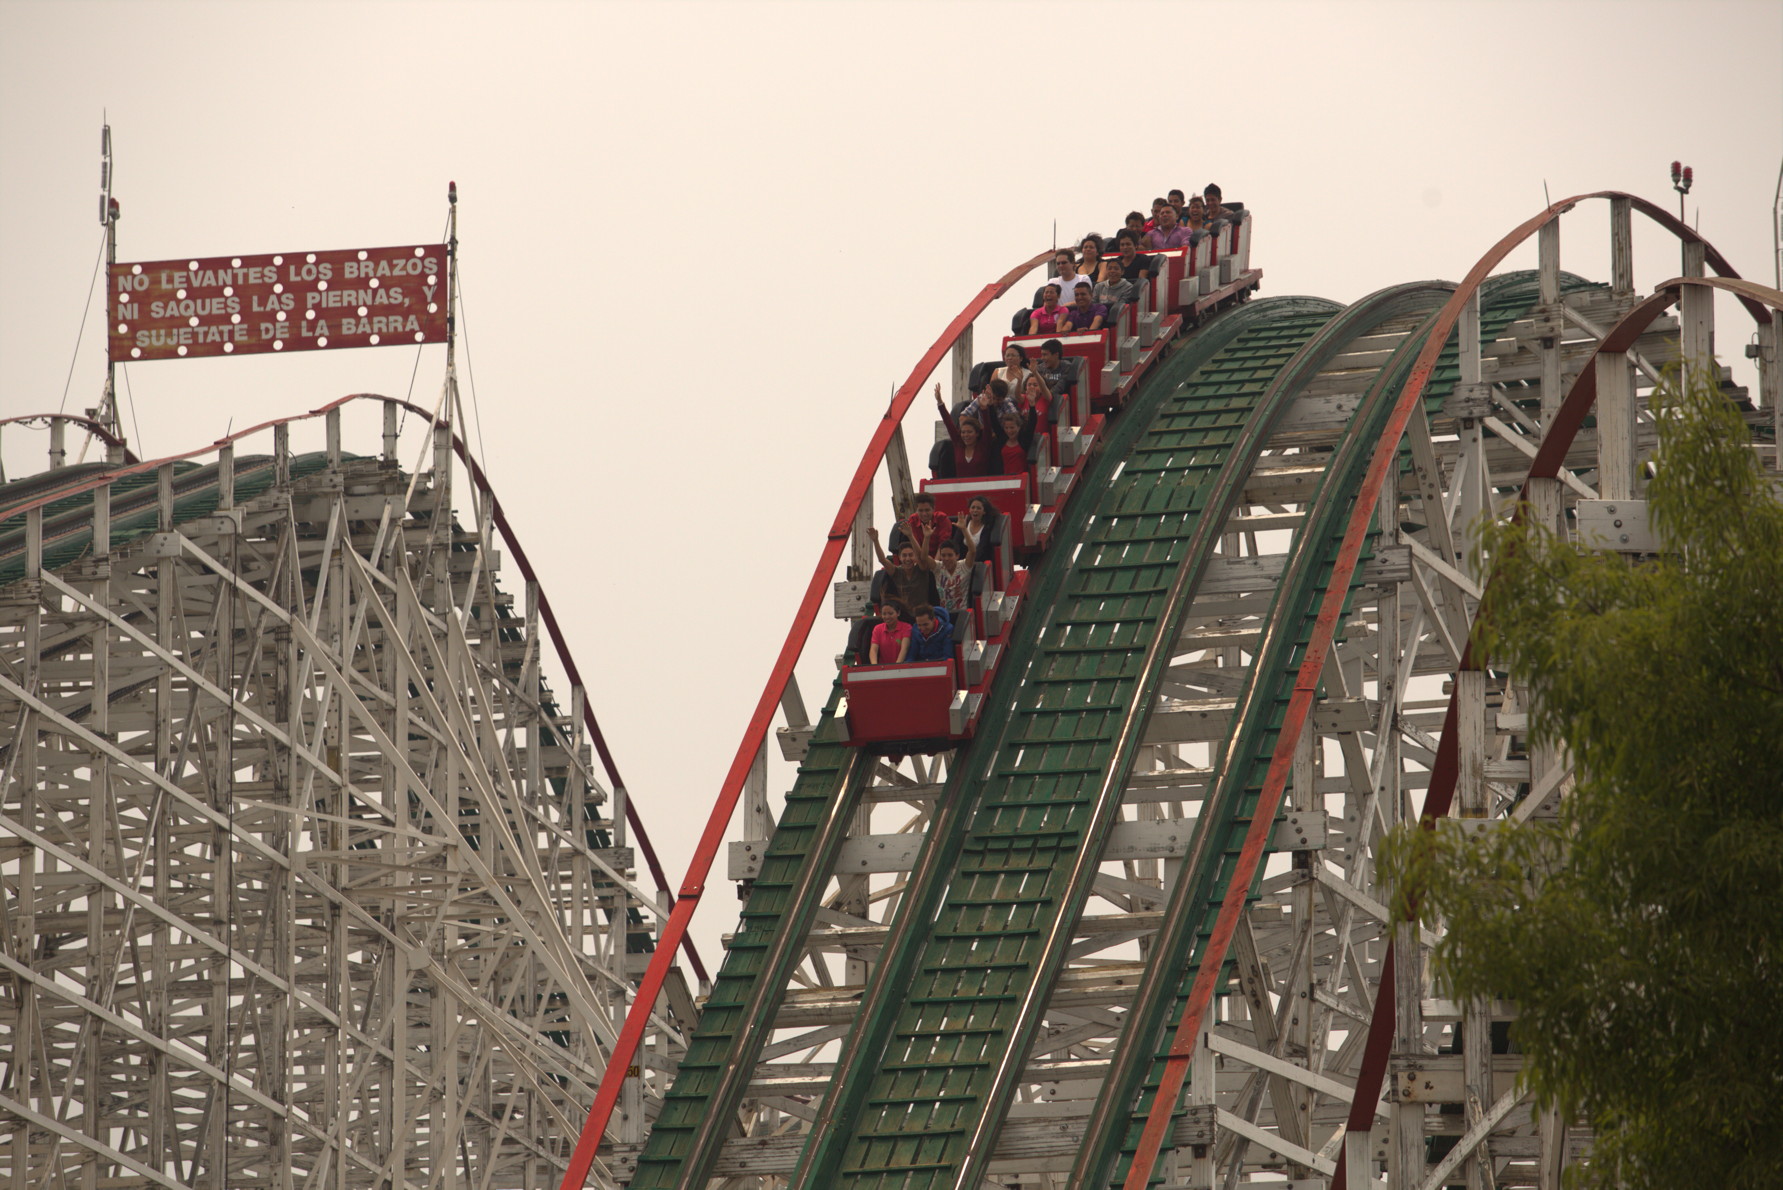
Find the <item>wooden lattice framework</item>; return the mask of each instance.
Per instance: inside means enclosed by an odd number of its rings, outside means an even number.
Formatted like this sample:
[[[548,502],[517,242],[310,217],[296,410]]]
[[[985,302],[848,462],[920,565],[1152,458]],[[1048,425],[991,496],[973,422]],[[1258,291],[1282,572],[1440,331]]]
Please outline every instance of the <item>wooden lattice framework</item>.
[[[381,455],[344,454],[341,404],[270,430],[270,454],[237,456],[233,439],[203,457],[87,476],[65,469],[17,485],[41,493],[8,501],[20,572],[0,593],[0,1178],[14,1187],[508,1188],[554,1184],[574,1141],[666,899],[635,881],[624,795],[595,767],[580,686],[560,705],[544,678],[551,659],[536,583],[525,582],[522,607],[498,587],[493,496],[479,484],[460,484],[471,515],[453,518],[453,436],[418,417],[422,467],[398,466],[399,403],[386,401]],[[625,1108],[634,1130],[693,1009],[685,982],[672,978]],[[323,450],[294,456],[291,430],[324,427]]]

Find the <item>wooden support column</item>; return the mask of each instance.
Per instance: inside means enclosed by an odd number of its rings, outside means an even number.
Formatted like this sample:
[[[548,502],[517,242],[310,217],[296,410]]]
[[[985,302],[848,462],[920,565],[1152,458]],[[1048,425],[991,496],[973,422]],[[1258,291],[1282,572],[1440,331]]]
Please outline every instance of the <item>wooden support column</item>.
[[[1680,349],[1686,376],[1700,372],[1714,382],[1717,376],[1714,364],[1713,308],[1713,291],[1703,286],[1684,286],[1680,298]],[[1683,275],[1687,277],[1703,277],[1706,271],[1706,252],[1704,243],[1696,242],[1684,245]]]
[[[770,838],[773,830],[773,819],[768,802],[767,785],[766,749],[765,742],[753,758],[744,788],[742,832],[745,841],[764,842]]]
[[[876,570],[876,560],[871,541],[870,532],[874,525],[873,510],[875,500],[874,485],[870,480],[853,523],[847,577],[852,580],[869,580]]]
[[[9,1092],[23,1103],[46,1103],[55,1084],[49,1058],[42,1045],[43,1024],[39,1012],[40,993],[21,982],[16,987]],[[44,954],[37,936],[37,898],[40,892],[55,895],[41,886],[39,874],[51,865],[31,842],[20,841],[16,863],[17,892],[12,915],[12,935],[5,949],[35,975]],[[18,818],[34,830],[43,829],[40,796],[37,720],[28,707],[21,706],[12,759],[17,768],[9,775],[18,791]],[[41,598],[35,598],[23,617],[23,687],[35,696],[42,693],[42,650],[43,608]],[[13,1190],[51,1184],[54,1179],[33,1168],[31,1156],[32,1128],[24,1119],[14,1119],[11,1157]],[[34,587],[40,582],[43,544],[43,512],[38,507],[25,513],[25,582]]]
[[[153,770],[165,779],[176,780],[178,776],[173,770],[174,720],[179,711],[168,666],[157,667],[153,701]],[[150,950],[155,968],[154,991],[147,1027],[159,1035],[172,1026],[173,973],[177,967],[170,954],[171,930],[158,919]],[[175,632],[174,617],[179,588],[175,560],[162,556],[155,565],[155,643],[165,650],[184,649]],[[151,1105],[151,1129],[163,1143],[173,1147],[178,1130],[175,1096],[179,1088],[165,1058],[156,1060]],[[153,822],[155,887],[157,901],[172,895],[174,869],[186,866],[176,858],[183,843],[176,843],[163,800],[162,809]],[[173,526],[173,471],[170,463],[157,469],[157,528],[165,532]],[[197,1173],[198,1155],[193,1153],[186,1163],[183,1177],[190,1178]],[[180,1165],[176,1149],[174,1169]]]
[[[1600,352],[1595,358],[1597,394],[1595,407],[1598,439],[1599,494],[1602,499],[1635,499],[1640,486],[1637,475],[1635,378],[1633,365],[1626,352]]]
[[[88,970],[87,998],[97,1004],[111,1003],[117,968],[125,963],[124,938],[113,940],[105,922],[114,897],[103,884],[94,883],[88,891],[88,935],[95,960]],[[102,1062],[101,1031],[95,1022],[89,1022],[81,1040],[85,1051],[83,1129],[94,1144],[110,1143],[105,1119],[108,1105]],[[111,765],[100,758],[91,766],[87,798],[88,858],[102,865],[117,816],[114,801]],[[102,617],[92,616],[91,710],[88,724],[101,738],[112,739],[110,686],[111,630]],[[92,492],[92,548],[94,580],[88,590],[96,604],[109,608],[111,604],[109,575],[110,487],[99,487]],[[82,1165],[82,1190],[97,1190],[98,1160],[89,1157]]]
[[[1780,356],[1780,348],[1783,344],[1783,336],[1778,325],[1783,319],[1783,312],[1773,310],[1770,322],[1759,326],[1757,330],[1759,389],[1759,406],[1771,412],[1776,442],[1783,444],[1783,360]],[[1783,472],[1783,445],[1771,456],[1774,469]]]
[[[970,397],[970,374],[973,364],[973,326],[969,323],[960,333],[950,353],[951,393],[950,406],[956,407]]]
[[[1402,923],[1395,927],[1394,985],[1396,1016],[1393,1051],[1396,1058],[1422,1058],[1424,1054],[1422,1007],[1424,955],[1415,923]],[[1425,1136],[1425,1105],[1421,1102],[1407,1102],[1394,1095],[1391,1107],[1391,1145],[1389,1153],[1389,1186],[1397,1190],[1415,1190],[1422,1182],[1427,1162]]]
[[[1562,1176],[1565,1165],[1565,1155],[1568,1128],[1564,1119],[1557,1110],[1550,1109],[1540,1113],[1537,1122],[1540,1150],[1538,1170],[1538,1190],[1562,1190]]]
[[[49,469],[53,470],[62,468],[66,462],[66,448],[65,441],[66,423],[57,417],[50,421]]]
[[[282,422],[274,427],[274,487],[280,491],[288,491],[290,484],[290,443],[289,424]]]
[[[1457,808],[1460,819],[1472,822],[1484,821],[1490,813],[1490,792],[1486,785],[1485,770],[1491,734],[1486,730],[1486,672],[1479,670],[1460,670],[1456,674],[1458,745]],[[1466,1099],[1465,1116],[1471,1127],[1494,1102],[1491,1056],[1489,1002],[1475,999],[1462,1005],[1461,1038]],[[1468,1185],[1484,1189],[1481,1170],[1490,1169],[1488,1147],[1484,1141],[1466,1161]]]
[[[1309,940],[1317,934],[1314,865],[1320,862],[1319,851],[1295,851],[1292,856],[1293,867],[1299,877],[1291,892],[1292,928],[1308,937],[1309,945],[1295,947],[1294,957],[1301,960],[1290,974],[1283,994],[1295,1001],[1284,1031],[1292,1049],[1311,1069],[1313,1065],[1315,1004],[1313,997],[1315,974],[1315,948]],[[1322,797],[1317,790],[1323,768],[1322,740],[1309,723],[1296,742],[1289,799],[1292,810],[1307,811],[1322,808]],[[1277,1123],[1283,1135],[1305,1146],[1312,1135],[1313,1088],[1303,1084],[1294,1084],[1289,1097],[1296,1125],[1292,1134],[1282,1121]],[[1316,1172],[1304,1166],[1289,1164],[1292,1178],[1308,1178]]]
[[[1552,220],[1541,227],[1538,233],[1538,265],[1540,310],[1552,333],[1544,334],[1540,340],[1541,386],[1541,423],[1544,430],[1549,426],[1565,395],[1561,379],[1562,354],[1559,327],[1564,317],[1560,302],[1560,225],[1558,220]]]
[[[382,456],[384,461],[391,464],[398,464],[398,406],[395,401],[385,400],[382,404]]]
[[[885,454],[885,465],[891,489],[894,511],[899,518],[908,517],[914,510],[914,484],[901,422],[894,429]]]
[[[1558,534],[1563,531],[1563,501],[1565,488],[1561,480],[1550,478],[1534,478],[1528,482],[1528,515],[1532,525],[1538,525]],[[1556,741],[1530,743],[1531,775],[1532,790],[1544,788],[1550,781],[1555,770],[1565,763],[1564,751]],[[1533,711],[1526,700],[1525,705],[1527,710]]]
[[[1457,326],[1459,381],[1461,385],[1474,385],[1482,382],[1480,306],[1479,290],[1475,289],[1469,296],[1462,307]]]
[[[1632,205],[1630,199],[1625,198],[1612,198],[1610,206],[1611,254],[1611,293],[1618,298],[1631,298],[1634,292],[1632,255]]]
[[[869,878],[863,875],[848,875],[837,873],[838,887],[834,903],[841,913],[866,920],[871,909],[871,892]],[[865,987],[870,979],[872,965],[868,961],[853,954],[845,954],[843,963],[844,983],[849,986]],[[851,837],[865,838],[873,834],[870,798],[862,798],[852,817],[849,833]]]
[[[1215,1057],[1208,1043],[1208,1036],[1214,1024],[1214,1003],[1210,1002],[1204,1022],[1198,1033],[1195,1052],[1192,1058],[1188,1078],[1187,1102],[1190,1108],[1211,1115],[1217,1108]],[[1210,1187],[1214,1185],[1216,1148],[1212,1145],[1191,1145],[1185,1155],[1174,1148],[1167,1151],[1177,1162],[1172,1181],[1180,1180],[1193,1187]]]

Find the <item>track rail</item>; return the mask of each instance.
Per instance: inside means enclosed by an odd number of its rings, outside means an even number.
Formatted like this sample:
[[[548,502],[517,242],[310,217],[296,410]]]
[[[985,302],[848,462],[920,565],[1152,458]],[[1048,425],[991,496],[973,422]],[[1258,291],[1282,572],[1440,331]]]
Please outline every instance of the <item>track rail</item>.
[[[1144,730],[1152,689],[1168,661],[1173,637],[1273,412],[1268,380],[1337,309],[1302,299],[1268,299],[1225,317],[1181,348],[1122,418],[1030,588],[1019,644],[998,675],[980,737],[959,759],[878,969],[857,1029],[820,1112],[792,1187],[968,1186],[980,1176],[1097,869],[1104,840],[1120,808],[1123,781]]]

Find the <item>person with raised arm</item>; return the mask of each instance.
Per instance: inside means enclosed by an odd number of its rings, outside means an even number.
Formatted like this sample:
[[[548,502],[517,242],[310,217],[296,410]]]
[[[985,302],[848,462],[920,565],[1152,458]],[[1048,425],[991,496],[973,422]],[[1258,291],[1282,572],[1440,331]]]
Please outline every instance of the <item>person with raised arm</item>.
[[[951,478],[981,477],[999,474],[997,453],[989,441],[983,425],[977,417],[970,414],[955,418],[948,410],[938,381],[934,389],[935,400],[951,444]]]
[[[934,555],[942,543],[954,537],[957,531],[952,521],[945,516],[937,515],[935,497],[929,492],[915,493],[912,514],[898,522],[892,532],[890,544],[894,554],[906,541],[918,544],[919,552]]]
[[[1036,421],[1035,411],[1031,408],[1025,415],[1012,410],[1002,412],[1000,419],[1000,459],[1001,473],[1005,475],[1019,475],[1028,471],[1028,452],[1032,445]]]
[[[1022,390],[1011,400],[1011,405],[1015,412],[1025,415],[1032,411],[1037,420],[1045,421],[1053,401],[1045,380],[1038,371],[1030,372]]]
[[[960,541],[964,533],[956,527],[956,537],[942,541],[933,557],[918,547],[918,565],[929,569],[939,592],[938,605],[947,610],[955,630],[956,639],[970,608],[973,564],[976,557],[976,544],[966,544],[962,555]]]
[[[918,564],[918,553],[915,545],[907,541],[899,546],[895,564],[884,552],[876,526],[868,530],[876,557],[884,569],[881,602],[895,606],[907,622],[911,619],[913,610],[918,604],[935,602],[939,595],[932,573]]]
[[[918,564],[929,567],[939,589],[941,605],[946,608],[957,622],[970,606],[972,570],[976,557],[976,543],[961,544],[964,538],[963,531],[955,525],[955,536],[942,540],[932,555],[918,548]]]

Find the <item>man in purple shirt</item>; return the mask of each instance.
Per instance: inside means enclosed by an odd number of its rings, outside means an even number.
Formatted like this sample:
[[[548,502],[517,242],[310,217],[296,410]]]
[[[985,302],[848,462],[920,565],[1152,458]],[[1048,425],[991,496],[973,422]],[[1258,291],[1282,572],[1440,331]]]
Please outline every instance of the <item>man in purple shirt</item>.
[[[1069,330],[1073,332],[1100,331],[1106,324],[1109,307],[1094,301],[1092,286],[1087,282],[1080,282],[1075,288],[1073,302],[1067,307],[1065,317],[1069,322]]]
[[[1188,228],[1178,223],[1176,208],[1166,203],[1157,213],[1157,225],[1143,237],[1143,246],[1149,250],[1158,251],[1190,247],[1193,241],[1192,234]]]

